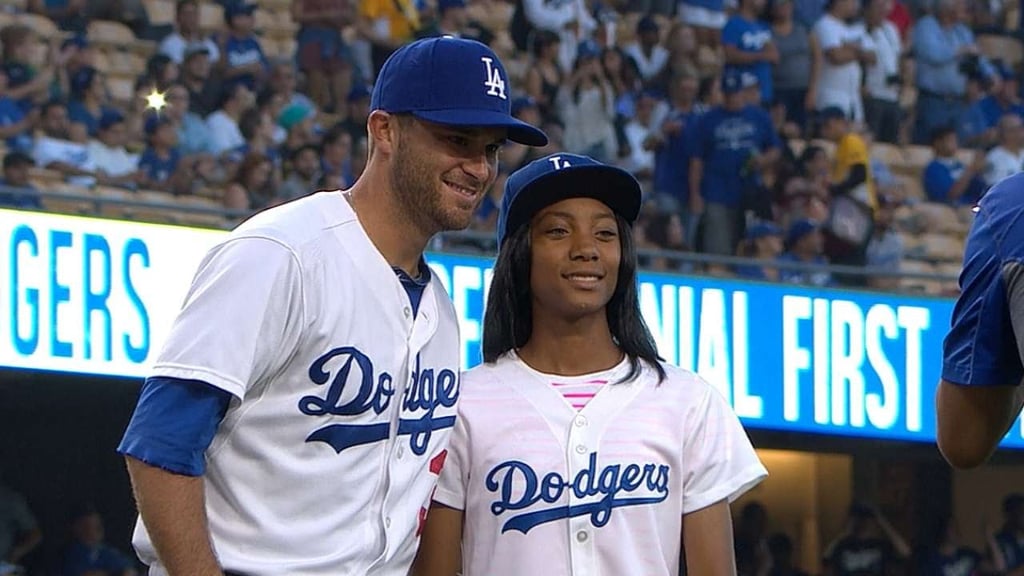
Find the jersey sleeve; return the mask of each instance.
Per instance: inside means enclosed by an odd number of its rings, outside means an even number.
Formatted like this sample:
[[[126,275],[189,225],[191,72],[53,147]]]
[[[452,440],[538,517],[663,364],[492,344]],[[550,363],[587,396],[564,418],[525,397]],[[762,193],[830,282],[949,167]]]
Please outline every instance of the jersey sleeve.
[[[1020,202],[1008,197],[1022,192],[1018,188],[1024,180],[1014,177],[1003,182],[983,198],[966,243],[963,269],[960,276],[960,294],[954,306],[950,329],[943,343],[942,378],[951,383],[970,386],[1019,385],[1024,372],[1022,357],[1024,350],[1019,341],[1024,338],[1024,270],[1024,225],[1019,207],[1010,215],[1005,201]]]
[[[439,477],[433,497],[434,502],[459,510],[466,510],[466,495],[469,478],[470,463],[468,456],[468,433],[466,427],[466,418],[460,413],[451,435],[447,455]]]
[[[229,240],[211,250],[200,265],[182,309],[173,324],[165,344],[154,365],[151,375],[205,382],[241,399],[252,384],[275,372],[284,364],[297,346],[305,315],[301,268],[293,251],[275,240],[259,237],[242,237]]]
[[[706,388],[702,400],[687,415],[684,425],[690,429],[684,432],[685,441],[683,459],[685,470],[683,481],[683,515],[694,512],[724,499],[732,502],[767,476],[767,471],[758,458],[746,433],[732,409],[718,391],[702,380],[696,380]]]

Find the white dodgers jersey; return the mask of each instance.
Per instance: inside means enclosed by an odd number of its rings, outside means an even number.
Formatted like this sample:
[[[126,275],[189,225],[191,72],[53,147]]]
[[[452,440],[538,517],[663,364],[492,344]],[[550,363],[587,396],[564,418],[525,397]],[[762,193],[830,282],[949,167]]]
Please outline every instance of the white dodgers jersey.
[[[152,371],[152,375],[204,381],[235,396],[206,455],[206,497],[209,526],[215,551],[225,569],[253,576],[406,575],[417,545],[420,530],[454,424],[459,393],[459,336],[453,304],[436,277],[426,287],[416,316],[396,274],[368,238],[344,196],[338,192],[321,192],[260,213],[235,230],[203,260],[182,310]],[[152,566],[152,574],[164,574],[141,520],[133,540],[142,559]]]
[[[732,501],[767,475],[734,413],[719,392],[692,373],[666,364],[668,379],[658,385],[656,372],[646,364],[636,380],[605,385],[578,412],[549,381],[558,377],[539,374],[510,352],[491,365],[484,364],[463,374],[458,420],[434,499],[442,504],[464,511],[463,566],[465,576],[593,576],[641,576],[678,575],[683,515],[725,499]],[[629,372],[628,360],[611,373],[613,383]]]

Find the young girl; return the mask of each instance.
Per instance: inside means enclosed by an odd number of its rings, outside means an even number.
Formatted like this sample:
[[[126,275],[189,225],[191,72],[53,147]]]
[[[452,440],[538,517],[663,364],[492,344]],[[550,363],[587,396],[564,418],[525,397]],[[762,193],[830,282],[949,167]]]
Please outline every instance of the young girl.
[[[442,469],[413,572],[417,576],[485,576],[597,574],[620,576],[678,575],[684,563],[689,575],[735,576],[735,566],[729,503],[767,475],[734,413],[717,390],[692,373],[661,362],[640,313],[636,283],[636,254],[631,231],[641,206],[641,187],[629,173],[584,156],[557,154],[538,159],[508,176],[498,222],[499,251],[484,318],[483,352],[485,363],[463,375],[458,417],[447,457],[431,469]]]

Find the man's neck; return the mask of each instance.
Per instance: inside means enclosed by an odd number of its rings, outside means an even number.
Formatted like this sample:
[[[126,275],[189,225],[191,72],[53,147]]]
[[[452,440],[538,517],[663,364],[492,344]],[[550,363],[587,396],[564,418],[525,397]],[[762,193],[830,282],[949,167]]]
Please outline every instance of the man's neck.
[[[428,242],[434,234],[420,231],[418,227],[396,203],[390,178],[381,167],[375,166],[367,169],[354,186],[343,194],[352,207],[368,237],[387,262],[392,266],[400,268],[414,278],[418,275],[420,260]]]

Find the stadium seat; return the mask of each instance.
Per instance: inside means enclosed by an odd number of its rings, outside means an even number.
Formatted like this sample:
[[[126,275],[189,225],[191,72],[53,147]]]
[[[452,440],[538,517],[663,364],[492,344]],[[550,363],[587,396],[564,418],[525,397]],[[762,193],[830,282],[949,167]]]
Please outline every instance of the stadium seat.
[[[176,4],[175,0],[143,0],[143,4],[149,20],[152,25],[174,25],[176,13]]]
[[[106,81],[108,92],[114,101],[121,104],[128,104],[135,95],[135,76],[113,75],[108,75]]]
[[[27,12],[18,15],[16,19],[17,23],[24,25],[32,29],[43,40],[65,35],[64,33],[60,32],[57,26],[52,20],[45,16]]]
[[[77,186],[61,181],[55,182],[51,181],[44,184],[36,184],[37,189],[41,190],[42,203],[45,210],[64,214],[83,215],[94,215],[96,210],[96,202],[93,194],[89,189]],[[54,193],[68,196],[62,197],[50,195]]]
[[[976,43],[983,54],[993,59],[1000,59],[1005,63],[1015,68],[1024,58],[1024,49],[1020,40],[1009,36],[990,34],[982,34],[976,37]]]
[[[201,29],[206,33],[214,33],[222,31],[224,26],[223,9],[221,5],[209,2],[203,2],[199,4],[199,24]]]
[[[920,202],[914,206],[914,211],[920,219],[924,230],[929,232],[948,233],[963,235],[965,231],[964,224],[953,207],[947,204],[934,202]]]
[[[924,251],[924,259],[935,262],[962,262],[964,248],[962,240],[951,234],[935,233],[925,233],[921,238]]]

